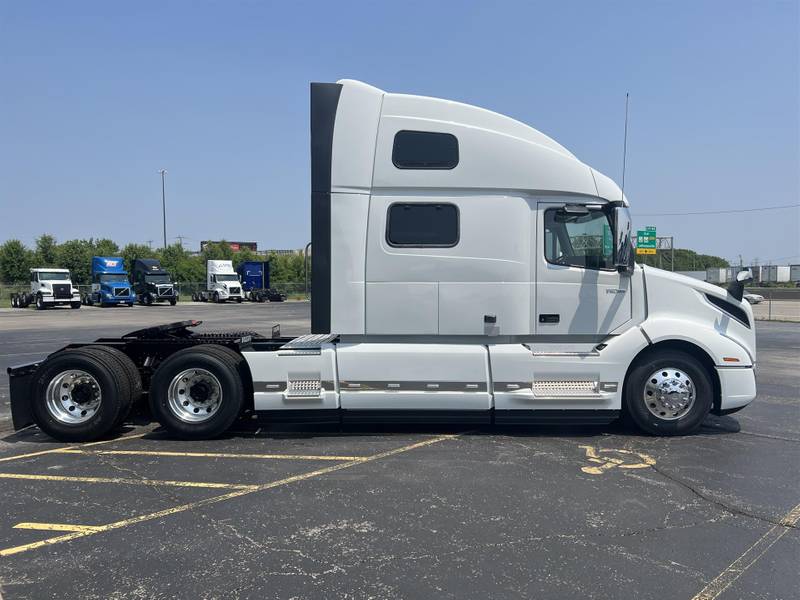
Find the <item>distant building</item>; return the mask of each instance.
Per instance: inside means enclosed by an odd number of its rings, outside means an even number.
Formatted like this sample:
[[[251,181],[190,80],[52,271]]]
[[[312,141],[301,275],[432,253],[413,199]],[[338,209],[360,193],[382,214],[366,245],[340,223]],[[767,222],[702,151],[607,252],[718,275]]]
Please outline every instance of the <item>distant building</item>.
[[[209,244],[214,244],[227,243],[234,252],[237,252],[243,249],[247,249],[254,252],[258,252],[257,242],[228,241],[201,241],[200,246],[201,252],[204,251]]]

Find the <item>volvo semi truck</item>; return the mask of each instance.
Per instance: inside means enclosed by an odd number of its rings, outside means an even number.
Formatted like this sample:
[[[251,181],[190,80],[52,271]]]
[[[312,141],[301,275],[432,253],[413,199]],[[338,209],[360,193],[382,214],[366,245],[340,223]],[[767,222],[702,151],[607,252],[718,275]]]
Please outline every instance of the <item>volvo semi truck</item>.
[[[205,290],[200,290],[192,295],[192,301],[223,303],[231,300],[240,303],[244,300],[244,295],[239,277],[230,260],[207,260],[207,282]]]
[[[136,259],[134,262],[131,277],[134,293],[139,303],[148,306],[160,302],[167,302],[174,307],[179,298],[176,287],[169,273],[161,268],[159,260],[155,259]]]
[[[260,303],[267,302],[281,302],[286,300],[286,295],[270,287],[270,263],[267,261],[243,261],[236,269],[239,276],[246,299],[251,301]]]
[[[69,306],[74,309],[79,309],[81,305],[80,291],[73,286],[69,270],[57,268],[35,268],[30,270],[30,288],[28,292],[11,294],[11,304],[13,308],[25,308],[33,304],[39,311],[54,306]]]
[[[126,272],[123,259],[119,257],[104,257],[94,256],[92,260],[91,278],[92,276],[91,291],[83,297],[83,304],[91,306],[96,304],[102,307],[120,305],[132,307],[136,298]]]
[[[295,338],[262,336],[247,332],[203,333],[190,321],[141,330],[87,344],[71,344],[42,361],[10,369],[12,415],[17,428],[34,423],[56,439],[72,441],[93,440],[118,426],[133,404],[145,394],[154,418],[176,437],[205,438],[219,435],[240,417],[321,422],[530,423],[570,422],[602,424],[624,415],[650,435],[682,435],[696,430],[709,413],[728,414],[743,408],[756,397],[756,347],[752,309],[741,299],[748,273],[740,273],[727,289],[633,262],[629,203],[613,180],[584,163],[556,141],[529,126],[488,110],[441,99],[390,93],[356,81],[311,84],[311,226],[313,243],[311,333]]]

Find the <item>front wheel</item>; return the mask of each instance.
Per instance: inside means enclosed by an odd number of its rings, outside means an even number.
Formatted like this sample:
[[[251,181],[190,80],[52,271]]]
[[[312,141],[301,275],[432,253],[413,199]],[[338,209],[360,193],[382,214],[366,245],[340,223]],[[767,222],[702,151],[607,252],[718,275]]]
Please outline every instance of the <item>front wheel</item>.
[[[175,306],[177,302],[177,300],[175,299],[171,299],[169,302],[171,306]]]
[[[709,374],[703,365],[691,355],[678,351],[665,350],[652,353],[636,364],[629,375],[625,385],[625,404],[628,414],[641,430],[654,435],[672,436],[689,434],[698,429],[713,405],[713,388]]]
[[[81,302],[75,301],[74,301],[70,303],[71,309],[80,309],[81,307]]]
[[[43,310],[47,307],[46,306],[41,295],[37,295],[36,298],[36,309],[39,310]]]
[[[178,437],[193,439],[206,439],[215,437],[227,430],[240,414],[244,403],[245,387],[243,379],[246,371],[242,356],[228,348],[212,345],[203,345],[180,350],[162,363],[152,377],[149,396],[152,414],[169,432]]]

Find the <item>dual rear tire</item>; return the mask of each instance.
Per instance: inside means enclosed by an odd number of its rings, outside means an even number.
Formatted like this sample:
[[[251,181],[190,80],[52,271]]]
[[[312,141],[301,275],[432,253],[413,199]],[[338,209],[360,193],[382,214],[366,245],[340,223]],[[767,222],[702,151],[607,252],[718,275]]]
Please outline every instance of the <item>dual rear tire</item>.
[[[87,346],[60,351],[48,358],[37,371],[33,385],[31,406],[35,423],[51,437],[65,442],[90,441],[102,437],[120,426],[128,416],[134,404],[142,397],[142,384],[138,370],[130,358],[118,350],[107,346]]]

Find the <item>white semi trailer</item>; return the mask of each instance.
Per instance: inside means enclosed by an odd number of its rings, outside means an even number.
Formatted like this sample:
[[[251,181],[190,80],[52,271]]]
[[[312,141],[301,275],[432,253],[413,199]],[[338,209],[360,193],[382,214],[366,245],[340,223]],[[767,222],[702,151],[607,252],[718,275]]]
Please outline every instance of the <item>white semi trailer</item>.
[[[629,207],[618,186],[539,131],[491,111],[444,100],[385,92],[355,80],[311,85],[312,334],[297,338],[263,337],[245,332],[206,334],[192,332],[193,321],[153,328],[88,344],[73,344],[38,363],[11,369],[11,405],[16,428],[34,422],[52,436],[67,441],[95,439],[118,425],[145,390],[154,417],[176,437],[203,438],[222,434],[240,415],[254,413],[266,419],[348,422],[389,421],[495,423],[608,422],[625,413],[648,434],[677,435],[694,431],[710,411],[721,415],[739,410],[756,397],[753,311],[742,299],[745,272],[727,289],[632,262]]]

